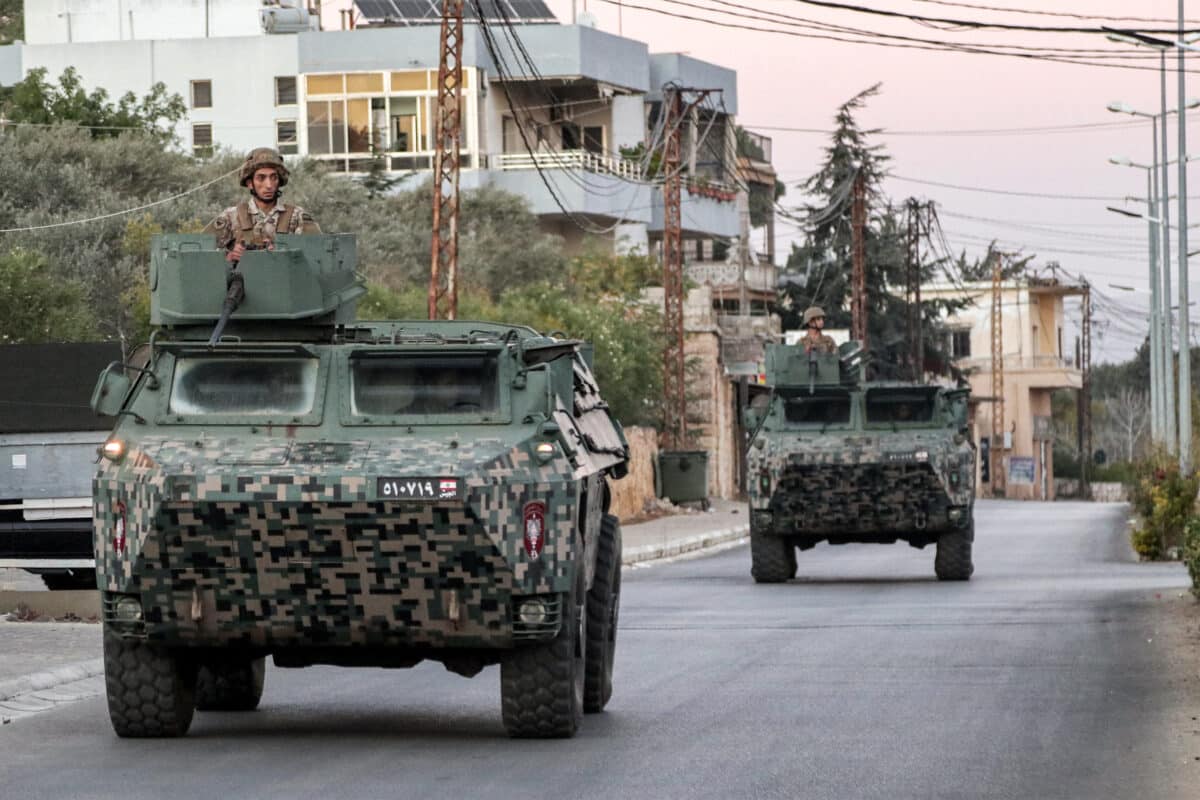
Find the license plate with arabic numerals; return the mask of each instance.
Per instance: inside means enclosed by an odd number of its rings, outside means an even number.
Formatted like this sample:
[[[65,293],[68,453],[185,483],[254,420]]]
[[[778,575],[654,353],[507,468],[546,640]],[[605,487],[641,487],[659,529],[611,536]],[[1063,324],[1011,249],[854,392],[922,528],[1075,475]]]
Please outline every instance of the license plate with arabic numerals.
[[[459,478],[437,477],[378,477],[377,482],[377,497],[382,500],[390,500],[428,502],[454,500],[461,499],[462,482]]]

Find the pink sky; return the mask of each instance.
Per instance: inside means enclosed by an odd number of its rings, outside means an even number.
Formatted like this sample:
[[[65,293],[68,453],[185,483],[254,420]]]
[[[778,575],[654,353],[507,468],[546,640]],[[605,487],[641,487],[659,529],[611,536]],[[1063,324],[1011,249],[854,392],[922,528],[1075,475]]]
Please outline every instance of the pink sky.
[[[1105,110],[1114,99],[1154,113],[1160,108],[1157,60],[1144,62],[1151,72],[1052,63],[994,56],[895,49],[721,28],[624,7],[620,13],[620,33],[647,43],[656,52],[679,51],[738,70],[740,124],[752,129],[763,126],[829,129],[836,106],[868,86],[881,81],[884,89],[861,117],[863,125],[899,131],[929,131],[1104,123],[1130,119]],[[1070,133],[988,136],[880,136],[893,158],[892,171],[898,175],[951,184],[1049,194],[1145,196],[1145,172],[1107,164],[1108,156],[1123,155],[1145,163],[1151,159],[1149,122],[1134,127]],[[1102,200],[1046,200],[951,190],[891,180],[884,187],[896,202],[910,195],[937,200],[951,244],[977,254],[984,248],[970,237],[1002,238],[1006,246],[1026,245],[1026,250],[1082,274],[1118,302],[1145,308],[1146,295],[1115,290],[1112,283],[1147,289],[1146,223],[1108,213]],[[1060,34],[955,31],[811,6],[787,0],[730,0],[743,6],[875,31],[942,40],[1074,47],[1117,48],[1100,37]],[[1070,0],[1047,4],[1023,0],[961,0],[965,3],[1098,15],[1130,15],[1174,20],[1177,0]],[[859,5],[929,16],[1050,26],[1100,26],[1102,21],[1006,14],[914,0],[862,0]],[[815,171],[826,138],[816,134],[762,131],[774,139],[774,164],[782,179],[791,184]],[[1128,357],[1137,336],[1118,326],[1145,326],[1136,315],[1128,321],[1099,325],[1097,354],[1107,359]],[[602,30],[618,33],[618,7],[604,0],[586,0]],[[1041,225],[1065,232],[1052,233],[957,218],[953,214]],[[656,0],[634,0],[641,4],[675,12],[712,17],[717,14]],[[571,21],[571,0],[547,0],[560,21]],[[1189,126],[1189,149],[1200,152],[1200,115]],[[326,3],[326,26],[338,27],[336,8],[346,3]],[[1200,197],[1200,172],[1192,169],[1188,194]],[[1200,74],[1189,77],[1189,95],[1200,97]],[[1168,75],[1168,103],[1177,102],[1175,75]],[[1189,280],[1193,299],[1200,293],[1200,263],[1196,263],[1197,280]],[[716,0],[686,0],[713,10],[721,7]],[[791,206],[802,199],[793,187],[783,202]],[[1200,248],[1199,228],[1191,235],[1190,249]],[[1172,125],[1169,138],[1173,158],[1178,134]],[[779,252],[787,252],[787,238],[781,235]],[[759,27],[783,27],[772,23],[748,22]]]

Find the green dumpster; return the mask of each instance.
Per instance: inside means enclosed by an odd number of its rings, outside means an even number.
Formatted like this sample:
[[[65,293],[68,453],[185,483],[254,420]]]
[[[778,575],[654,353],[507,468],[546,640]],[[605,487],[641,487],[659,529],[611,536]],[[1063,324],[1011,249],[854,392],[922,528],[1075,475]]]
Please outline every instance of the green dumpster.
[[[656,489],[659,497],[669,499],[672,503],[700,502],[707,507],[707,493],[708,451],[663,451],[659,453],[656,475]]]

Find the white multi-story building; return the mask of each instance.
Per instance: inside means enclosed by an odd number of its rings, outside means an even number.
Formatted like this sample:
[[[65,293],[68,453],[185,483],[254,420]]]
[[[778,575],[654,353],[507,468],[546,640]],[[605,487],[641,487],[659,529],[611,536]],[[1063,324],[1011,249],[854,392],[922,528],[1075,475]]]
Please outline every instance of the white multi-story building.
[[[115,97],[131,91],[142,95],[158,81],[187,100],[188,113],[177,129],[179,140],[200,157],[219,147],[242,151],[268,143],[286,154],[316,158],[345,173],[365,172],[376,158],[410,183],[425,179],[432,165],[439,36],[437,24],[375,24],[348,30],[322,30],[308,12],[288,2],[249,0],[25,0],[26,42],[0,48],[0,84],[11,84],[39,66],[54,80],[67,67],[75,67],[87,87],[104,87]],[[651,54],[646,44],[586,26],[546,23],[517,25],[519,37],[537,69],[521,68],[509,49],[503,51],[504,70],[496,67],[479,26],[467,24],[463,40],[464,91],[461,186],[493,185],[524,196],[547,230],[562,235],[569,249],[580,247],[586,231],[602,231],[616,249],[654,250],[663,228],[662,197],[643,161],[629,155],[655,135],[665,83],[714,90],[719,102],[687,120],[683,152],[688,168],[688,189],[683,194],[684,236],[694,260],[710,260],[743,232],[737,202],[738,167],[733,122],[737,109],[736,74],[731,70],[679,54]],[[501,72],[512,74],[513,80],[500,82]]]

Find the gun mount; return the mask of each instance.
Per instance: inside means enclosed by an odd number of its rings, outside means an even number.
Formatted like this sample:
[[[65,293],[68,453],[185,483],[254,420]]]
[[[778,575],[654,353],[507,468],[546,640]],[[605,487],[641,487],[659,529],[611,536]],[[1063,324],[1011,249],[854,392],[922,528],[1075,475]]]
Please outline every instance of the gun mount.
[[[211,234],[172,234],[155,236],[151,245],[151,325],[171,329],[174,337],[189,339],[202,337],[216,346],[227,327],[232,334],[263,339],[311,339],[333,326],[354,322],[357,301],[367,291],[356,269],[356,249],[353,235],[279,235],[273,251],[249,250],[237,265],[230,267]]]

